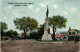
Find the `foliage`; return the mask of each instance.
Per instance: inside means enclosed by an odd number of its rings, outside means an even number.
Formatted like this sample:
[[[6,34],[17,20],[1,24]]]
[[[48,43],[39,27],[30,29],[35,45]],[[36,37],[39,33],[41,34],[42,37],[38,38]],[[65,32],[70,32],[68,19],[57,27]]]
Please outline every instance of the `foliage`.
[[[6,36],[6,33],[2,31],[1,32],[1,37]]]
[[[40,25],[38,28],[38,34],[40,37],[41,38],[43,36],[44,32],[44,26],[46,25],[42,24],[44,25]]]
[[[8,29],[7,24],[3,22],[1,22],[1,31],[6,31],[4,30]]]
[[[14,23],[17,29],[22,30],[23,30],[26,35],[26,32],[30,32],[35,29],[37,28],[38,24],[37,20],[33,18],[28,17],[24,17],[19,19],[18,18],[14,20]]]
[[[9,30],[11,31],[7,31],[6,34],[6,35],[10,37],[14,37],[18,36],[18,35],[17,31]]]
[[[30,39],[30,37],[28,36],[24,36],[23,39]]]
[[[37,32],[34,32],[30,33],[30,38],[32,39],[36,39]]]
[[[53,31],[53,37],[52,35],[53,40],[55,40],[55,36],[56,28],[63,28],[61,27],[65,28],[66,26],[67,19],[62,16],[58,15],[59,16],[54,16],[50,18],[49,16],[49,25],[52,27]]]
[[[56,28],[60,28],[64,27],[65,29],[66,25],[67,19],[62,16],[58,15],[59,16],[54,16],[50,18],[49,16],[49,24],[52,28],[53,27],[53,23]]]
[[[60,34],[67,34],[67,32],[65,30],[64,32],[60,32]]]
[[[1,22],[0,26],[1,25],[0,29],[1,27],[0,31],[1,29],[1,37],[5,36],[6,35],[5,30],[9,29],[8,28],[6,23],[5,22]]]
[[[37,32],[34,32],[30,33],[30,38],[32,39],[41,40],[41,38],[44,32],[44,25],[45,24],[41,25],[37,28]]]
[[[72,40],[76,42],[79,41],[79,36],[68,36],[68,40],[71,41]]]

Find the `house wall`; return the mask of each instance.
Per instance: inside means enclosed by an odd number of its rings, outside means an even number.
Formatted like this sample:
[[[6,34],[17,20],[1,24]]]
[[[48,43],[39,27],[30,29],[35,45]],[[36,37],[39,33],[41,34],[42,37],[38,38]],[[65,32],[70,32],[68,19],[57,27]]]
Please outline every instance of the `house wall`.
[[[68,36],[75,36],[78,35],[76,31],[71,30],[71,31],[69,31],[68,32]],[[74,32],[76,33],[74,35],[72,34]],[[71,35],[69,33],[69,32],[71,32],[71,34]]]

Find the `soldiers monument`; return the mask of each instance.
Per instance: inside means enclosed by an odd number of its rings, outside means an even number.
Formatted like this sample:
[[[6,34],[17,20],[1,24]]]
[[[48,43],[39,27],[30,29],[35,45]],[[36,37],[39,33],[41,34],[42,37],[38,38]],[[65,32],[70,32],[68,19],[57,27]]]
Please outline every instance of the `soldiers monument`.
[[[45,24],[44,33],[42,37],[42,40],[52,40],[51,34],[49,33],[48,32],[49,27],[48,24],[49,20],[48,16],[49,12],[48,6],[47,5],[47,10],[46,15]]]

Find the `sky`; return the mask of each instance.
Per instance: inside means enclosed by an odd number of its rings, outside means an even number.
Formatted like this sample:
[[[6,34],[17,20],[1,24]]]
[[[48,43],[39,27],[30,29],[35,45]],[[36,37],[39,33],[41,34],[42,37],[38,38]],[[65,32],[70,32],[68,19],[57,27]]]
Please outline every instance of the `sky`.
[[[80,30],[80,22],[79,24],[80,20],[80,0],[0,0],[1,4],[0,2],[0,11],[1,9],[0,16],[0,22],[5,22],[8,26],[8,30],[12,30],[10,29],[17,31],[19,33],[23,32],[19,30],[18,29],[17,30],[13,21],[14,20],[17,18],[21,18],[25,16],[26,17],[31,16],[29,17],[34,18],[38,21],[39,25],[44,23],[45,21],[46,16],[47,4],[49,8],[49,17],[51,17],[55,15],[60,15],[68,19],[66,20],[68,21],[66,25],[66,28],[58,29],[57,28],[57,32],[64,31],[68,31],[69,27],[73,28],[71,29],[76,29]],[[25,4],[28,6],[13,6],[17,4],[9,4],[7,3],[34,3],[32,4]],[[51,30],[50,30],[52,34],[52,30],[50,27]],[[21,5],[23,4],[19,4]]]

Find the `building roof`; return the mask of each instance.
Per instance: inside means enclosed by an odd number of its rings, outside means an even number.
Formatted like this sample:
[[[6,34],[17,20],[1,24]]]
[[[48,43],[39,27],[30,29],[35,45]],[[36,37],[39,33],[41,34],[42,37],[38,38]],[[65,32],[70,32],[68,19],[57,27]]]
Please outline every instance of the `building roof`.
[[[67,34],[57,34],[56,33],[55,38],[59,38],[63,36],[67,36]]]
[[[20,33],[21,37],[22,36],[26,35],[24,33]],[[27,36],[27,33],[26,34]]]
[[[80,30],[75,29],[71,29],[77,32],[80,32]]]
[[[69,27],[69,31],[71,31],[72,30],[77,32],[80,33],[80,30],[75,29],[71,29],[71,27]]]

